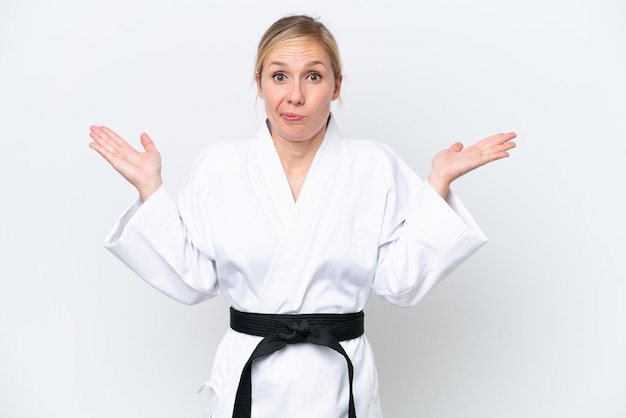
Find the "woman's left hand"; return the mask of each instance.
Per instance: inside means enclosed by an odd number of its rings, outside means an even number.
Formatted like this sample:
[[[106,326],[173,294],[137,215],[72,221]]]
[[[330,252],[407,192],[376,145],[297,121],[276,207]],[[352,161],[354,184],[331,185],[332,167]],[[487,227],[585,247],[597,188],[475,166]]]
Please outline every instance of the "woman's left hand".
[[[493,135],[482,140],[471,146],[464,148],[463,144],[458,142],[443,150],[436,154],[432,161],[432,167],[428,177],[429,182],[444,199],[448,192],[451,183],[458,178],[467,173],[486,164],[509,156],[509,151],[517,145],[511,140],[517,136],[514,132]]]

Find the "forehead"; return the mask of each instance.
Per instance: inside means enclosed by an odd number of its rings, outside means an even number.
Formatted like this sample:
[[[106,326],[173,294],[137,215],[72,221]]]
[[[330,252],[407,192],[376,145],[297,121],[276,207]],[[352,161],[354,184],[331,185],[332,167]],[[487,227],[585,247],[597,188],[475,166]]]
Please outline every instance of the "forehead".
[[[318,41],[305,39],[295,39],[279,44],[268,53],[264,61],[265,66],[277,62],[285,64],[293,64],[313,62],[320,62],[326,65],[330,66],[330,57],[323,47]]]

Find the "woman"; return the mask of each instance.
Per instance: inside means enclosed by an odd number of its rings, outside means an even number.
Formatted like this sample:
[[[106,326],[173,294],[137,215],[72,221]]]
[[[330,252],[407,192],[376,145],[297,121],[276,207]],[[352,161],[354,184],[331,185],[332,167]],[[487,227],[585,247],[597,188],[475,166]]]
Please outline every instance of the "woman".
[[[389,302],[405,307],[417,303],[429,290],[487,240],[450,188],[452,181],[477,167],[508,156],[515,133],[493,135],[466,149],[459,142],[436,155],[425,183],[387,147],[376,142],[342,139],[330,111],[331,102],[339,97],[343,77],[336,42],[325,26],[308,16],[290,16],[274,22],[259,42],[255,78],[259,95],[264,101],[268,121],[254,139],[213,143],[198,158],[176,205],[162,185],[160,155],[146,133],[140,137],[145,152],[138,152],[107,127],[91,127],[92,147],[139,190],[139,198],[118,221],[104,245],[155,288],[184,303],[195,304],[221,293],[231,306],[231,328],[220,343],[208,387],[210,391],[209,417],[240,417],[381,417],[377,378],[371,348],[363,332],[362,312],[372,289]]]

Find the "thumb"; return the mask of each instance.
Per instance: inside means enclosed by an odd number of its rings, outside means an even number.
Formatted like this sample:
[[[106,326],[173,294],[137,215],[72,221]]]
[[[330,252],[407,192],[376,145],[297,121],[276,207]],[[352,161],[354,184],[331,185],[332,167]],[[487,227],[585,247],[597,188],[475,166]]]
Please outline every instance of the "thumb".
[[[151,139],[146,133],[142,133],[140,137],[141,144],[147,152],[156,151],[156,147]]]
[[[459,152],[464,149],[462,148],[464,147],[462,143],[460,142],[456,142],[449,147],[449,150],[453,152]]]

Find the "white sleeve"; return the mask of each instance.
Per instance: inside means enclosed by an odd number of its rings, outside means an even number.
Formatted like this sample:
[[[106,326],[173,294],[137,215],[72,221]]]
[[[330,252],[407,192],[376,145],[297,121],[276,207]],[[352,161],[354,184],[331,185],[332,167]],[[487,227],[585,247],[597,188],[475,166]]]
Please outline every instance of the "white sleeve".
[[[142,204],[138,200],[127,209],[116,223],[104,242],[104,246],[148,283],[160,291],[178,301],[191,305],[208,299],[219,293],[214,261],[210,253],[191,243],[186,225],[182,220],[175,203],[163,186]]]
[[[451,190],[445,200],[436,192],[428,182],[423,182],[402,162],[398,168],[400,181],[395,192],[390,194],[386,219],[387,228],[383,228],[383,234],[380,242],[378,263],[373,290],[390,303],[401,306],[413,306],[467,258],[486,243],[487,239],[467,210]],[[417,193],[408,191],[417,189]]]

